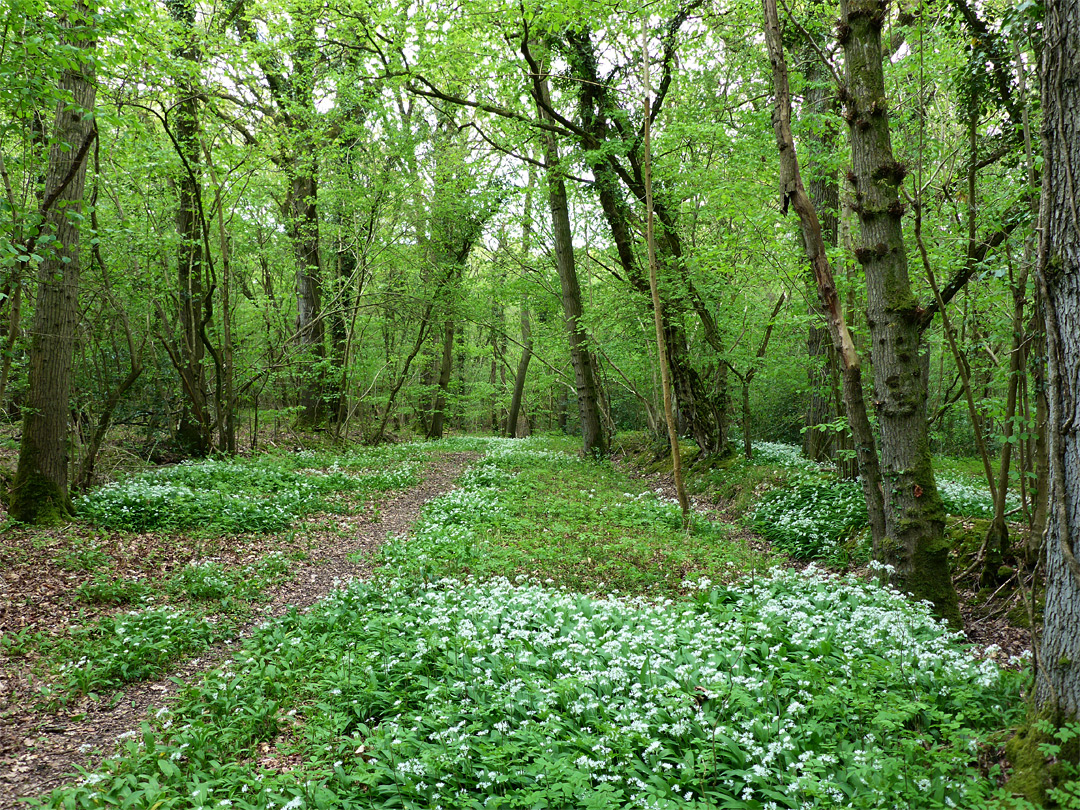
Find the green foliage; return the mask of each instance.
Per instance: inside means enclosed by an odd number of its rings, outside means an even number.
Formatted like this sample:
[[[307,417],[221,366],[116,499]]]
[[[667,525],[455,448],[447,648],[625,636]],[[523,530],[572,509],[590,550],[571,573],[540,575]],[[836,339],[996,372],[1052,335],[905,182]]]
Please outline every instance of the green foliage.
[[[867,525],[868,518],[865,499],[860,482],[844,480],[814,480],[799,482],[773,490],[763,497],[754,511],[752,520],[755,528],[778,549],[798,559],[836,559],[844,550],[845,542],[856,532]]]
[[[253,459],[211,460],[184,463],[99,488],[79,500],[80,513],[94,523],[107,528],[137,532],[197,529],[209,533],[274,532],[286,529],[302,516],[332,508],[331,496],[340,493],[369,493],[410,486],[417,480],[415,466],[407,463],[371,470],[364,469],[386,459],[358,456],[354,465],[362,471],[351,473],[335,466],[324,472],[306,466],[322,459],[314,454],[268,455]]]
[[[587,461],[570,454],[550,449],[547,439],[531,440],[486,440],[487,455],[465,473],[456,489],[425,506],[424,518],[414,537],[393,539],[382,549],[383,564],[401,576],[435,579],[445,576],[525,575],[583,591],[676,594],[684,590],[684,580],[692,575],[727,581],[740,572],[763,567],[767,562],[740,539],[730,538],[725,528],[696,516],[685,530],[678,504],[646,490],[606,462]]]
[[[39,631],[35,632],[30,627],[25,627],[18,630],[6,630],[0,633],[0,651],[10,658],[19,658],[27,656],[45,638],[45,634]]]
[[[228,601],[257,598],[272,584],[285,578],[289,570],[289,560],[279,552],[273,552],[252,564],[237,568],[227,568],[217,561],[210,560],[192,563],[181,569],[170,578],[165,588],[171,596],[198,601]]]
[[[306,615],[293,614],[262,626],[230,665],[187,690],[117,761],[44,802],[49,807],[188,806],[279,807],[630,807],[780,807],[935,808],[975,806],[995,790],[973,764],[981,737],[1010,716],[1004,706],[1016,697],[1017,681],[990,662],[972,660],[942,626],[894,592],[813,572],[778,572],[742,588],[701,587],[695,603],[593,597],[495,578],[484,583],[459,581],[355,583]],[[256,767],[247,753],[263,741],[271,752]]]
[[[229,595],[234,587],[234,577],[230,577],[224,567],[219,563],[211,561],[189,564],[176,573],[168,582],[167,589],[174,596],[182,596],[192,600],[219,600]]]
[[[939,476],[937,481],[938,487],[947,514],[975,517],[992,517],[994,512],[993,500],[989,491],[984,484],[976,484],[965,478]],[[1006,511],[1010,511],[1019,506],[1019,499],[1010,493],[1006,498]]]
[[[741,470],[734,478],[747,477],[758,487],[763,480],[769,482],[771,488],[755,502],[751,514],[751,525],[780,550],[800,559],[830,559],[847,558],[852,552],[864,558],[869,551],[864,545],[853,548],[849,542],[866,526],[868,518],[860,482],[839,479],[827,467],[808,461],[794,445],[759,442],[753,444],[754,462],[739,462]],[[938,476],[938,488],[948,513],[969,517],[992,516],[993,504],[988,491],[958,475]],[[766,475],[751,476],[749,471],[770,467],[782,468],[783,474],[770,477]],[[1011,494],[1006,501],[1010,509],[1018,504]]]
[[[92,539],[76,536],[68,547],[56,557],[56,563],[62,568],[72,571],[95,571],[100,569],[107,568],[111,565],[111,557]]]
[[[80,585],[76,590],[77,597],[84,601],[97,604],[112,604],[117,605],[138,603],[150,600],[153,590],[151,585],[140,579],[131,579],[106,575],[99,575],[91,581]]]
[[[187,613],[164,605],[103,618],[74,630],[70,638],[58,643],[51,657],[64,661],[57,668],[58,686],[45,689],[43,695],[47,702],[60,705],[77,694],[89,694],[163,674],[169,664],[180,657],[228,636],[232,628],[226,622],[212,623],[200,615]]]

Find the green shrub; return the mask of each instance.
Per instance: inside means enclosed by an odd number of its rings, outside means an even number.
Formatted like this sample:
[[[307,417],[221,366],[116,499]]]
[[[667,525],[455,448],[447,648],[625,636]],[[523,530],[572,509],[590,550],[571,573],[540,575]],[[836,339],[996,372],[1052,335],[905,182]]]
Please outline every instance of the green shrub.
[[[776,547],[798,559],[832,558],[840,553],[845,542],[855,531],[867,525],[868,518],[865,500],[861,485],[858,481],[835,480],[819,480],[796,483],[773,490],[764,495],[754,511],[752,521],[756,530]]]
[[[52,657],[67,658],[56,669],[62,685],[60,690],[47,692],[46,699],[62,702],[74,694],[86,694],[161,675],[170,663],[185,654],[204,647],[227,634],[225,626],[213,624],[200,615],[189,614],[170,607],[156,607],[103,618],[74,630],[70,638],[62,642]]]

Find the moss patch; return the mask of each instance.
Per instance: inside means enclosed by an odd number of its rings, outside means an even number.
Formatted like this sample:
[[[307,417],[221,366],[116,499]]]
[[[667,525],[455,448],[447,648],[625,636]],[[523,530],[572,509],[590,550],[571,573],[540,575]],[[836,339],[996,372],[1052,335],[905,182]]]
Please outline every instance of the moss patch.
[[[41,526],[57,526],[68,522],[74,515],[74,510],[69,497],[57,485],[38,470],[33,470],[17,476],[12,489],[9,505],[9,512],[13,518],[25,523]]]
[[[1075,786],[1076,772],[1076,763],[1080,757],[1080,737],[1071,737],[1062,745],[1051,730],[1061,724],[1062,718],[1049,708],[1030,715],[1028,720],[1005,745],[1006,752],[1013,766],[1013,771],[1007,786],[1010,792],[1048,810],[1074,805],[1068,801],[1063,806],[1057,799],[1069,791],[1056,790],[1071,782]],[[1050,746],[1054,755],[1048,757],[1045,746]]]

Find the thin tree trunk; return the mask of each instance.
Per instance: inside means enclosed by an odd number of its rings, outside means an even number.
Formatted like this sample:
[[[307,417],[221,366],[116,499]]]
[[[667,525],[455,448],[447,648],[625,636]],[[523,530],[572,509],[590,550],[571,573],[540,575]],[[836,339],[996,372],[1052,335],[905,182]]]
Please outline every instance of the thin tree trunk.
[[[836,148],[836,132],[831,122],[825,120],[835,105],[835,89],[819,56],[810,47],[804,47],[801,60],[807,85],[804,115],[812,118],[805,140],[807,146],[804,163],[808,180],[806,184],[808,196],[817,214],[826,246],[836,248],[838,241],[839,182],[837,170],[829,165]],[[833,421],[836,415],[831,394],[832,369],[835,364],[835,354],[816,289],[816,282],[811,273],[808,279],[811,305],[807,336],[809,399],[804,427],[803,452],[812,461],[823,462],[834,458],[835,431],[817,426]]]
[[[1023,331],[1024,307],[1027,283],[1027,266],[1025,265],[1013,290],[1014,302],[1014,311],[1012,323],[1012,345],[1010,355],[1010,367],[1003,430],[1003,440],[994,507],[994,515],[982,548],[984,562],[980,582],[983,587],[994,586],[1000,579],[999,572],[1008,551],[1009,536],[1006,520],[1006,506],[1010,467],[1013,447],[1014,421],[1017,409],[1017,400],[1025,337]]]
[[[559,168],[560,161],[557,143],[552,133],[547,133],[545,140],[545,162],[547,167],[548,195],[553,231],[557,267],[562,291],[562,304],[575,376],[576,391],[583,438],[583,449],[586,455],[607,455],[607,437],[602,425],[600,411],[600,399],[595,362],[587,344],[587,335],[582,322],[583,312],[580,287],[577,275],[565,183]],[[546,80],[540,82],[542,98],[537,99],[541,117],[547,117],[545,110],[550,104]]]
[[[437,388],[430,426],[427,432],[427,439],[441,439],[444,433],[445,413],[449,384],[452,372],[453,350],[455,331],[455,322],[449,318],[444,325],[443,343],[437,382]]]
[[[527,299],[522,301],[520,313],[522,354],[518,364],[506,427],[506,435],[510,437],[516,437],[520,435],[518,428],[521,408],[528,368],[532,357],[533,345],[531,325]]]
[[[642,16],[642,53],[644,86],[643,139],[643,176],[646,198],[646,239],[649,262],[649,283],[653,309],[656,341],[665,418],[673,465],[673,475],[677,496],[682,512],[684,524],[688,526],[690,521],[690,504],[682,476],[681,453],[672,403],[672,396],[667,354],[664,339],[664,326],[657,280],[657,264],[655,230],[655,218],[651,171],[651,94],[647,30],[647,17]]]

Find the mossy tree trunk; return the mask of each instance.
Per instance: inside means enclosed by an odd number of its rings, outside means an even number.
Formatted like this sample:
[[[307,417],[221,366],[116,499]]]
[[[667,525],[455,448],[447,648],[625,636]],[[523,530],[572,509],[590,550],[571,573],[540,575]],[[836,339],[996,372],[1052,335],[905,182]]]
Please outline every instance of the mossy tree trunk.
[[[68,436],[70,377],[75,333],[79,318],[80,243],[79,236],[87,158],[96,130],[93,117],[96,89],[92,56],[96,45],[90,24],[92,9],[79,0],[62,20],[68,44],[77,49],[58,81],[62,101],[57,105],[42,206],[43,222],[39,244],[44,246],[39,270],[29,365],[27,406],[24,412],[20,452],[8,510],[13,519],[36,524],[50,524],[64,521],[73,511],[68,490]]]
[[[1080,141],[1080,34],[1080,0],[1048,0],[1044,26],[1045,45],[1041,58],[1044,168],[1040,212],[1042,240],[1038,264],[1039,286],[1044,299],[1048,361],[1049,405],[1048,434],[1050,473],[1046,542],[1047,587],[1041,656],[1043,669],[1036,685],[1036,699],[1041,708],[1050,708],[1059,718],[1080,716],[1080,580],[1080,569],[1073,549],[1080,526],[1080,446],[1078,398],[1080,387]]]
[[[791,95],[776,0],[764,0],[765,36],[772,69],[775,100],[773,120],[780,160],[780,173],[783,192],[783,211],[790,205],[799,216],[805,248],[815,282],[816,289],[842,370],[842,394],[856,448],[856,458],[868,512],[875,557],[884,543],[886,532],[881,476],[876,448],[863,393],[860,361],[837,290],[822,230],[815,206],[809,196],[802,180],[791,127]]]
[[[173,116],[175,145],[182,163],[177,179],[178,197],[176,224],[179,247],[177,259],[178,324],[177,339],[170,352],[180,379],[184,398],[177,424],[176,439],[185,452],[204,457],[210,450],[212,442],[212,416],[204,366],[205,348],[203,338],[207,310],[203,279],[205,222],[202,214],[200,173],[202,165],[198,115],[199,93],[196,76],[200,56],[195,33],[195,6],[192,0],[171,0],[167,4],[172,19],[179,24],[184,40],[174,53],[180,72],[176,82],[177,100]]]
[[[928,357],[920,329],[922,312],[911,289],[901,221],[904,210],[897,192],[905,171],[893,155],[884,82],[881,31],[887,9],[886,0],[843,0],[838,35],[844,50],[844,87],[841,92],[850,133],[852,169],[861,234],[856,257],[863,267],[867,286],[867,312],[880,436],[880,455],[887,536],[882,552],[883,561],[894,566],[896,584],[917,599],[931,601],[937,614],[955,625],[961,624],[958,602],[949,567],[949,545],[944,535],[944,511],[931,466],[927,419]]]

